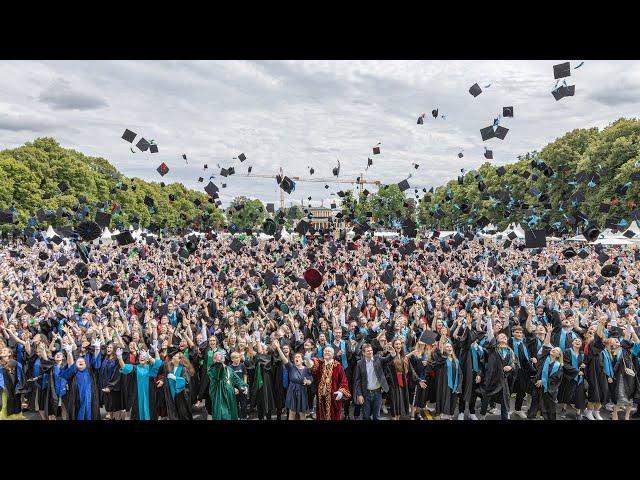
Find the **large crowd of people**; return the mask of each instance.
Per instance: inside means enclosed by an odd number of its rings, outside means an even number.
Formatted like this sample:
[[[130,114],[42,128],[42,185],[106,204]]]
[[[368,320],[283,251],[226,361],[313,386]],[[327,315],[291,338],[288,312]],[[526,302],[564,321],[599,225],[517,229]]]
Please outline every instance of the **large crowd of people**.
[[[0,248],[0,387],[2,391],[0,419],[85,420],[247,420],[352,420],[403,419],[478,420],[488,418],[627,420],[637,415],[640,343],[638,290],[640,250],[589,245],[569,251],[564,243],[551,243],[544,249],[525,248],[517,240],[509,248],[476,238],[377,240],[361,238],[352,243],[338,237],[315,235],[301,241],[218,238],[141,240],[129,245],[79,245],[73,242],[6,242]],[[316,288],[303,279],[311,267],[321,275]],[[616,265],[611,274],[603,275],[603,265]]]

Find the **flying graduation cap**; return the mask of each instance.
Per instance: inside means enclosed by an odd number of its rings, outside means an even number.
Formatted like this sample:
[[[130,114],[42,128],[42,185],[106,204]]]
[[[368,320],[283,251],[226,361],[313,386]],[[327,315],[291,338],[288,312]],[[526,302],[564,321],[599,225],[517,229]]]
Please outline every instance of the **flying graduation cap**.
[[[481,90],[480,86],[476,83],[469,88],[469,92],[474,98],[481,94],[482,92],[482,88]]]
[[[571,73],[570,62],[567,62],[559,64],[553,66],[554,75],[554,79],[558,79],[568,77],[572,74]]]
[[[159,165],[157,169],[157,170],[159,174],[163,177],[165,175],[169,172],[169,168],[164,162]]]
[[[334,176],[338,177],[339,176],[340,168],[340,162],[338,158],[338,166],[333,168],[332,172]]]
[[[373,148],[373,155],[380,154],[380,149],[379,145],[381,144],[380,142],[375,146]]]

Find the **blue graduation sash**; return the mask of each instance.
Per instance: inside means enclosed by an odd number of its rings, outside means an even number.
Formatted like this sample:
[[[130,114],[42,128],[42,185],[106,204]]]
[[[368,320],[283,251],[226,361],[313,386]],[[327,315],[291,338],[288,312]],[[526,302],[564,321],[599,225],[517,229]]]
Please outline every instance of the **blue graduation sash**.
[[[569,351],[570,351],[571,355],[571,362],[573,367],[577,369],[579,369],[579,360],[578,356],[573,349],[572,347]],[[579,385],[583,383],[584,379],[582,375],[577,375],[574,379]]]
[[[446,358],[447,372],[447,381],[449,389],[453,392],[457,391],[459,380],[459,368],[457,359],[452,361],[450,358]],[[455,382],[453,379],[453,366],[455,362]]]
[[[545,392],[549,391],[548,390],[548,386],[549,376],[554,374],[558,371],[560,367],[560,363],[558,361],[554,361],[553,366],[551,370],[551,375],[549,372],[550,356],[547,356],[543,368],[541,379],[542,384]]]

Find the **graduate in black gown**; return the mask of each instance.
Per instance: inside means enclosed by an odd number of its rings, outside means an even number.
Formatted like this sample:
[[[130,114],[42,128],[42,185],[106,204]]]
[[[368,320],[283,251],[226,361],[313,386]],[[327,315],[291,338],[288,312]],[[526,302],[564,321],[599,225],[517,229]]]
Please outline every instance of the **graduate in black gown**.
[[[5,347],[0,350],[0,389],[1,393],[0,410],[0,420],[11,419],[23,419],[21,401],[19,392],[20,382],[20,376],[18,373],[18,363],[12,359],[12,352],[10,348]]]
[[[415,420],[420,420],[424,419],[424,411],[427,406],[427,377],[429,372],[428,361],[430,357],[433,344],[435,341],[435,335],[431,338],[424,332],[417,343],[415,349],[408,354],[412,383],[412,387],[410,391],[410,395],[412,400],[413,416]]]
[[[501,420],[509,420],[509,401],[511,385],[514,377],[517,373],[517,365],[514,352],[508,345],[508,337],[503,333],[499,333],[495,338],[492,318],[488,316],[486,341],[484,345],[485,359],[482,366],[481,379],[481,384],[478,390],[482,395],[481,414],[484,419],[490,402],[494,398],[501,406]]]
[[[442,419],[450,420],[453,419],[457,402],[457,397],[462,389],[462,371],[458,360],[455,355],[452,343],[446,342],[433,349],[431,359],[429,362],[429,368],[438,372],[436,376],[437,380],[436,391],[436,413]]]
[[[625,420],[629,420],[634,401],[637,401],[639,396],[638,385],[632,355],[632,348],[637,354],[640,350],[640,343],[631,343],[629,329],[624,328],[628,338],[619,338],[612,336],[609,338],[607,347],[602,353],[604,371],[608,382],[611,401],[614,405],[612,416],[612,420],[618,420],[620,408],[625,410]],[[635,338],[637,342],[637,337],[634,332]]]
[[[66,421],[69,417],[69,404],[68,383],[62,374],[66,367],[65,362],[65,354],[61,351],[54,353],[53,361],[43,362],[42,365],[43,370],[42,375],[49,376],[45,398],[45,414],[49,420],[54,420],[59,417]]]
[[[273,355],[264,344],[258,343],[256,348],[257,354],[246,363],[247,371],[254,371],[253,382],[250,387],[250,401],[256,410],[260,421],[264,418],[271,421],[271,417],[276,408],[273,389],[274,383],[273,377],[274,373],[273,366]]]
[[[105,409],[107,413],[105,418],[117,420],[124,419],[124,405],[122,387],[122,377],[116,355],[116,348],[114,342],[108,342],[105,349],[105,354],[104,359],[99,353],[100,365],[97,373],[101,404]]]
[[[484,359],[484,351],[478,342],[483,340],[484,334],[481,330],[481,315],[476,314],[476,327],[474,330],[470,316],[461,313],[461,322],[454,332],[453,336],[454,344],[457,348],[462,376],[461,392],[458,396],[459,405],[458,406],[458,420],[463,420],[466,408],[468,405],[469,413],[469,417],[473,420],[477,420],[475,413],[475,405],[477,398],[482,397],[478,392],[479,383],[476,380],[481,371],[482,363]]]
[[[516,362],[519,367],[513,384],[513,391],[516,395],[514,409],[514,413],[521,418],[526,418],[526,414],[522,412],[522,408],[526,395],[530,394],[532,386],[531,377],[536,374],[536,370],[531,360],[531,355],[524,336],[524,329],[519,325],[515,325],[511,330],[512,336],[510,339],[510,345],[515,355]]]
[[[571,377],[583,374],[579,370],[574,368],[571,364],[564,364],[562,350],[558,347],[552,346],[551,342],[552,332],[552,328],[549,324],[547,327],[547,334],[542,352],[538,359],[534,388],[539,390],[540,405],[542,415],[545,420],[556,420],[558,397],[558,393],[562,379],[565,374]]]
[[[182,351],[176,351],[175,349],[169,351],[169,359],[164,362],[165,382],[162,389],[165,398],[168,420],[193,420],[191,406],[190,381],[191,377],[195,370],[189,361],[184,355]]]
[[[80,356],[74,361],[72,353],[72,346],[67,343],[64,347],[66,352],[67,362],[67,368],[62,371],[62,377],[66,379],[68,383],[69,409],[69,418],[72,420],[100,420],[100,400],[95,373],[100,364],[96,362],[96,355],[85,354]]]
[[[576,411],[576,419],[581,420],[583,411],[586,407],[585,356],[583,349],[583,340],[579,337],[575,337],[572,342],[571,348],[564,351],[564,356],[563,363],[572,365],[577,370],[583,374],[572,377],[569,375],[564,375],[558,393],[558,403],[562,405],[572,405]]]
[[[587,406],[585,417],[590,420],[603,420],[600,411],[601,407],[609,401],[609,391],[607,379],[603,366],[603,352],[605,345],[603,341],[604,329],[607,320],[606,316],[602,315],[596,328],[590,327],[585,334],[585,360],[586,368],[585,370],[588,387],[587,392]]]

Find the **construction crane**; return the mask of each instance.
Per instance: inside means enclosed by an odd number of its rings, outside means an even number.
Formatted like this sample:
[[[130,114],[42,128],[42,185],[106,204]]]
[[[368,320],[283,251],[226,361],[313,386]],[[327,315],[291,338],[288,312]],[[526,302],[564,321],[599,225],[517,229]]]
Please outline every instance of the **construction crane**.
[[[344,179],[322,178],[306,179],[296,176],[288,177],[292,180],[297,182],[320,183],[328,183],[357,184],[361,194],[364,190],[364,184],[371,185],[381,186],[382,182],[378,180],[364,180],[364,175],[361,173],[359,177],[355,179]],[[246,174],[244,175],[238,175],[239,178],[247,177],[264,178],[277,179],[278,176],[274,175],[254,174]],[[280,208],[284,210],[285,206],[284,191],[280,188]],[[279,173],[280,179],[284,177],[283,169],[279,168]]]

